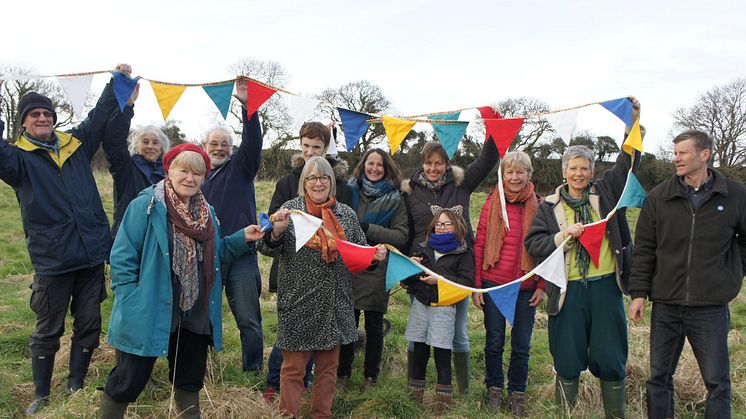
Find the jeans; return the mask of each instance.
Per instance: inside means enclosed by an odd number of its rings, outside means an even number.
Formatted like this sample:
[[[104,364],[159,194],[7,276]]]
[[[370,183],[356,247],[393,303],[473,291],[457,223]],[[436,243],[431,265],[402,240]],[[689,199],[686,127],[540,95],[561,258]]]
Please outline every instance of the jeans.
[[[263,362],[263,345],[262,322],[259,298],[261,293],[261,280],[256,253],[251,252],[234,260],[232,264],[225,266],[223,272],[223,282],[227,299],[240,333],[242,352],[242,367],[244,371],[261,371]]]
[[[700,369],[707,391],[705,418],[727,419],[731,417],[731,386],[729,374],[729,354],[727,342],[730,316],[727,305],[700,307],[687,307],[653,302],[651,317],[650,352],[650,362],[651,378],[646,382],[648,410],[648,418],[674,417],[674,392],[673,377],[684,343],[684,338],[688,339]]]
[[[383,320],[384,314],[380,312],[365,310],[365,325],[366,337],[365,342],[364,377],[377,378],[379,373],[384,340],[383,329]],[[354,360],[355,342],[341,346],[339,364],[337,374],[338,377],[350,377],[352,372],[352,364]],[[354,310],[356,322],[356,326],[359,326],[361,310]]]
[[[515,391],[522,392],[526,391],[528,375],[528,365],[532,332],[535,318],[536,308],[529,306],[529,301],[535,290],[521,290],[518,294],[516,303],[514,321],[510,336],[511,353],[508,371],[508,393]],[[486,332],[485,355],[485,362],[486,370],[485,383],[487,388],[493,387],[504,388],[503,356],[506,334],[506,320],[488,295],[484,297],[484,324]]]
[[[455,329],[452,352],[455,353],[469,353],[470,349],[468,331],[468,310],[470,302],[470,298],[465,298],[465,299],[455,304],[456,310]],[[414,352],[414,346],[411,340],[408,344],[408,352]],[[414,297],[410,295],[410,302],[414,301]]]
[[[266,379],[266,386],[271,387],[279,391],[280,389],[280,375],[283,362],[283,351],[275,345],[273,347],[268,360],[268,369]],[[312,355],[306,366],[306,372],[303,378],[303,383],[306,388],[309,388],[309,384],[313,381],[313,357]]]

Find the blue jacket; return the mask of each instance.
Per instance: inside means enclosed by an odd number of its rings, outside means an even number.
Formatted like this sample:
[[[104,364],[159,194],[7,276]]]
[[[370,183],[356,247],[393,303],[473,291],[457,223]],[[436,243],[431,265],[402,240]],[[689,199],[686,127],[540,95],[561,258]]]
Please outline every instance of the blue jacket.
[[[82,123],[68,133],[54,131],[59,140],[59,154],[36,146],[21,135],[13,146],[0,139],[0,178],[14,189],[20,206],[27,247],[35,272],[40,275],[59,275],[104,263],[111,243],[108,220],[103,209],[100,196],[91,169],[91,160],[100,145],[104,131],[112,113],[119,112],[110,82],[104,90],[96,106]],[[0,138],[4,127],[0,125]]]
[[[172,271],[170,258],[166,207],[163,198],[163,181],[145,189],[128,206],[113,245],[110,260],[111,266],[112,288],[115,296],[108,331],[109,344],[124,352],[145,357],[167,356],[168,351],[173,309]],[[244,239],[243,230],[221,239],[220,228],[214,213],[210,211],[215,231],[215,248],[214,257],[215,277],[209,296],[209,313],[212,329],[213,344],[218,351],[222,349],[222,286],[220,266],[247,252],[250,248]]]
[[[223,228],[227,231],[234,231],[252,224],[256,224],[256,210],[254,180],[261,164],[262,134],[258,115],[255,111],[253,118],[247,121],[246,109],[242,110],[243,117],[242,142],[237,151],[220,168],[214,168],[202,186],[202,191],[207,200],[215,209],[216,214]]]

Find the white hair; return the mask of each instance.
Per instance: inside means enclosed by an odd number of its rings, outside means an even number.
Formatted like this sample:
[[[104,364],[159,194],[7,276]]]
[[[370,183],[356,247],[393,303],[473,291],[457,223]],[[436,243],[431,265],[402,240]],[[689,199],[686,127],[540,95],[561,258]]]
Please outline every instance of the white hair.
[[[162,130],[155,126],[149,125],[137,129],[131,133],[128,139],[128,150],[131,155],[139,154],[139,147],[145,135],[152,134],[156,137],[161,147],[161,155],[165,154],[169,150],[170,146],[169,140]]]

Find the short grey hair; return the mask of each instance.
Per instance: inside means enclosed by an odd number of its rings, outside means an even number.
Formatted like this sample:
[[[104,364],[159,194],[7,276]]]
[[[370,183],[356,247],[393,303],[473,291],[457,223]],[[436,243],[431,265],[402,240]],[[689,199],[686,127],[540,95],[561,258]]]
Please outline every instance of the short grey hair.
[[[132,155],[140,154],[138,150],[144,136],[148,134],[153,134],[157,139],[161,147],[161,155],[163,155],[169,150],[170,146],[169,140],[162,130],[155,126],[149,125],[137,129],[130,134],[128,141],[128,150],[131,156]]]
[[[322,176],[329,176],[330,180],[330,196],[336,196],[336,181],[333,170],[329,162],[323,157],[317,156],[309,159],[305,164],[302,170],[298,187],[298,196],[305,196],[306,192],[306,177],[308,177],[311,172],[316,171]]]
[[[522,151],[511,151],[506,153],[501,162],[501,170],[503,170],[503,175],[505,170],[509,167],[517,167],[525,170],[530,177],[533,172],[532,163],[529,155]]]
[[[208,130],[204,136],[203,143],[207,143],[209,136],[214,132],[221,132],[225,134],[229,138],[229,142],[231,147],[231,151],[232,153],[232,148],[234,141],[234,132],[225,127],[221,125],[216,125]]]
[[[591,173],[594,171],[595,161],[595,157],[591,149],[584,145],[574,145],[568,147],[564,153],[562,157],[562,172],[564,173],[567,168],[569,161],[575,158],[584,158],[589,161]]]

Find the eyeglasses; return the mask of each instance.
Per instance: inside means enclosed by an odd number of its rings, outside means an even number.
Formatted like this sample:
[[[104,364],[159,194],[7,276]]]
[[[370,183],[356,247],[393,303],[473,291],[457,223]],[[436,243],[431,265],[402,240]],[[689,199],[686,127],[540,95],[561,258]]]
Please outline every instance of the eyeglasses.
[[[451,222],[439,222],[435,223],[435,225],[436,228],[449,228],[453,226],[453,223]]]
[[[213,148],[230,149],[232,145],[226,142],[221,143],[213,142],[209,142],[208,145]]]
[[[330,177],[328,176],[310,176],[305,179],[308,184],[314,184],[318,181],[319,181],[324,185],[328,184],[330,181]]]
[[[28,114],[31,118],[37,119],[41,117],[42,115],[47,118],[53,118],[54,114],[52,112],[48,111],[33,111]]]

